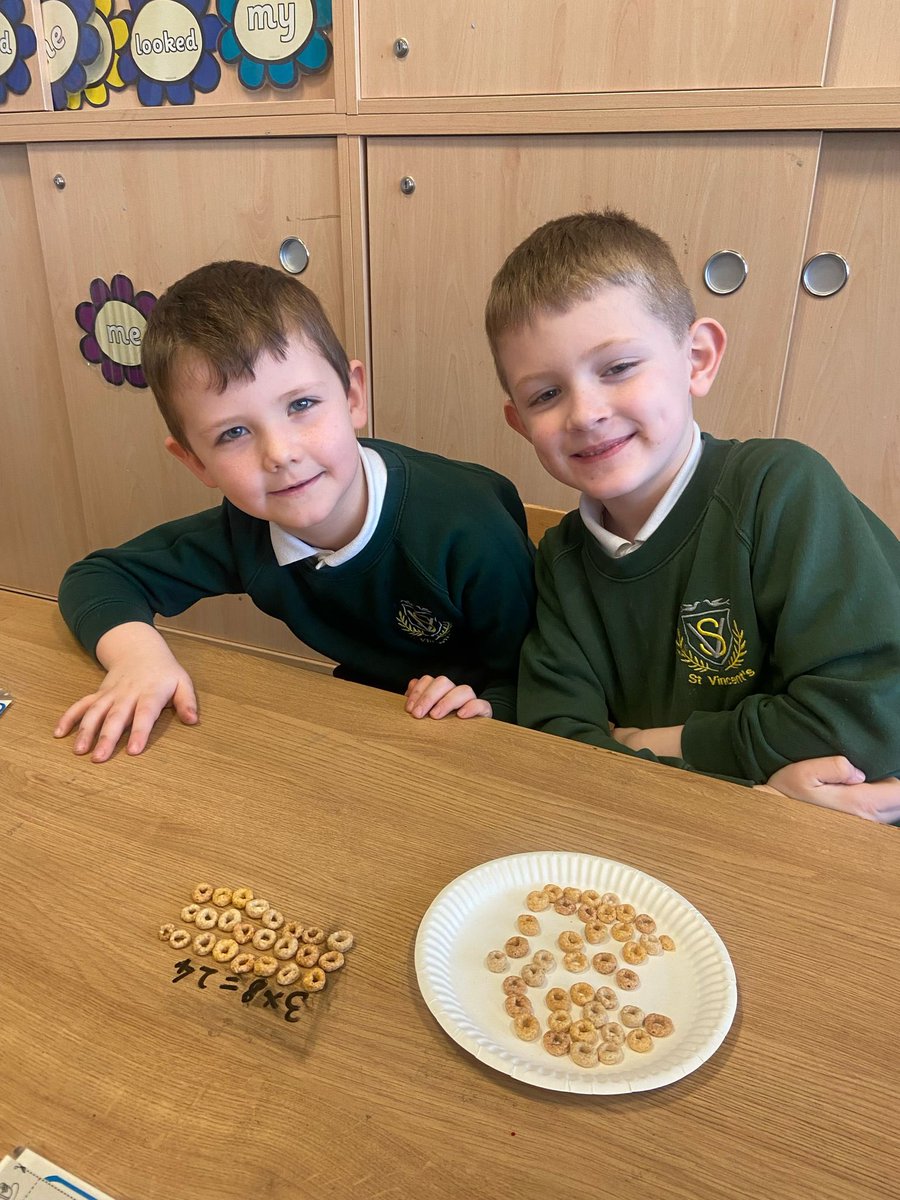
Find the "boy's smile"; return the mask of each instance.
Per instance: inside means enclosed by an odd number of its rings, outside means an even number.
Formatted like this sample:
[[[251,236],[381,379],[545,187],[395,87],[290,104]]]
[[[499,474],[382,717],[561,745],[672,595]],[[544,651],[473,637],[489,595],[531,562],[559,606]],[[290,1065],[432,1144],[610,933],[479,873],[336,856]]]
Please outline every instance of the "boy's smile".
[[[680,344],[668,326],[649,312],[637,290],[625,286],[604,286],[589,300],[576,303],[567,312],[538,312],[529,325],[502,334],[497,345],[511,400],[504,409],[508,424],[532,443],[541,463],[553,477],[604,505],[607,527],[624,537],[633,538],[663,495],[687,456],[693,433],[692,397],[705,395],[715,375],[724,347],[725,333],[715,321],[697,321]]]
[[[362,363],[350,363],[350,386],[346,395],[339,376],[329,362],[297,335],[290,335],[284,360],[265,353],[254,364],[254,378],[233,380],[221,394],[211,383],[204,362],[187,359],[179,373],[178,403],[190,449],[169,438],[166,447],[208,486],[219,488],[232,503],[248,514],[272,522],[310,544],[325,549],[338,549],[353,539],[362,527],[369,499],[355,432],[365,425],[367,411]]]

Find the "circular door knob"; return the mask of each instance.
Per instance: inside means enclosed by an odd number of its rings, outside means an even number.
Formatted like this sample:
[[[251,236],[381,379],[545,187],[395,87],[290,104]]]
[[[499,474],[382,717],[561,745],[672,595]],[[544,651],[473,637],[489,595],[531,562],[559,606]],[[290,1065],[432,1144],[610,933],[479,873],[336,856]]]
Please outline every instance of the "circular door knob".
[[[830,297],[840,291],[848,281],[850,270],[849,265],[842,255],[835,252],[824,252],[811,257],[803,268],[801,279],[804,289],[811,295],[817,297]]]
[[[292,274],[301,274],[308,265],[310,257],[308,249],[300,238],[292,236],[283,240],[279,249],[279,260],[284,270]]]
[[[710,291],[719,295],[726,295],[734,293],[743,285],[748,273],[748,264],[739,252],[732,250],[722,250],[713,254],[706,262],[703,275],[705,284]]]

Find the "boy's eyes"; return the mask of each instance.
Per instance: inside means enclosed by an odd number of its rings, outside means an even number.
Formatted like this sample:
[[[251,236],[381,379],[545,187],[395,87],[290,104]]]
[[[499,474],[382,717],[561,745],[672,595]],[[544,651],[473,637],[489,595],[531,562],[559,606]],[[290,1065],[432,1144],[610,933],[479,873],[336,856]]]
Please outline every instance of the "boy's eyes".
[[[247,432],[246,427],[240,426],[236,426],[222,432],[217,439],[217,444],[232,442],[239,439]]]
[[[528,403],[530,407],[542,404],[555,399],[560,393],[560,389],[555,387],[546,389],[531,398]]]
[[[613,364],[602,373],[607,376],[613,376],[620,375],[637,365],[636,360],[624,360],[626,361],[617,362]]]
[[[288,407],[288,412],[300,412],[307,411],[315,405],[316,401],[309,397],[301,397],[291,401]]]

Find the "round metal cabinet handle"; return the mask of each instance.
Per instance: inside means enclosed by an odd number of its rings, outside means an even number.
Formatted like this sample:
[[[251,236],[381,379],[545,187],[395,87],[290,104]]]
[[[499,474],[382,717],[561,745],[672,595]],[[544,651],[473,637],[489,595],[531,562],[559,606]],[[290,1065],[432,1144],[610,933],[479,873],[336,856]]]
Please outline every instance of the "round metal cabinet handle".
[[[743,256],[735,250],[721,250],[710,256],[705,265],[703,275],[705,284],[710,291],[719,295],[726,295],[734,293],[742,286],[748,275],[748,265]]]
[[[310,255],[308,249],[302,240],[294,235],[283,240],[279,249],[279,260],[285,271],[294,275],[304,272],[310,260]]]
[[[401,60],[406,58],[409,54],[410,50],[410,46],[407,40],[402,37],[398,37],[393,44],[393,51],[396,58]]]
[[[849,263],[837,252],[824,252],[811,257],[803,268],[801,279],[803,287],[810,295],[823,298],[833,296],[844,287],[848,280],[850,272]]]
[[[411,176],[404,176],[400,182],[400,189],[403,195],[412,195],[416,189],[416,182]]]

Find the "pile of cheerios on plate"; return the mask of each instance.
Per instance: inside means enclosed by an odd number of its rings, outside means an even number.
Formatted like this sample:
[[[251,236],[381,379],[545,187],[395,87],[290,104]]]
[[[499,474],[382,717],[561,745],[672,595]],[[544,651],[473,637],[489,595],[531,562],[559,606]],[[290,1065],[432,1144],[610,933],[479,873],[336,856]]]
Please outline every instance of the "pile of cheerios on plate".
[[[180,918],[183,923],[194,927],[195,932],[167,922],[159,928],[159,938],[179,951],[189,949],[198,956],[211,956],[214,961],[227,965],[235,974],[274,977],[277,984],[286,987],[296,983],[308,992],[323,991],[330,974],[343,968],[346,954],[354,944],[353,933],[343,928],[327,934],[323,928],[288,919],[265,899],[257,898],[249,887],[227,888],[199,882],[193,890],[190,903],[181,909]]]
[[[512,1019],[516,1036],[526,1042],[538,1042],[553,1057],[567,1056],[579,1067],[615,1066],[623,1061],[625,1048],[642,1055],[652,1051],[654,1040],[667,1037],[675,1031],[672,1019],[661,1013],[646,1013],[635,1004],[621,1004],[619,991],[631,993],[640,987],[640,975],[635,969],[676,948],[672,937],[658,932],[655,920],[615,894],[549,884],[528,894],[524,902],[529,912],[520,914],[515,922],[518,933],[507,940],[503,949],[488,952],[485,962],[490,971],[504,975],[530,956],[516,974],[506,974],[502,982],[506,1011]],[[551,909],[563,917],[580,919],[581,929],[566,929],[555,938],[564,973],[580,975],[592,970],[609,981],[598,987],[584,979],[568,984],[563,976],[545,992],[549,978],[558,966],[557,954],[547,948],[532,952],[529,939],[542,934],[540,914]],[[533,995],[547,1011],[545,1031],[534,1009]],[[592,951],[605,942],[610,948]]]

